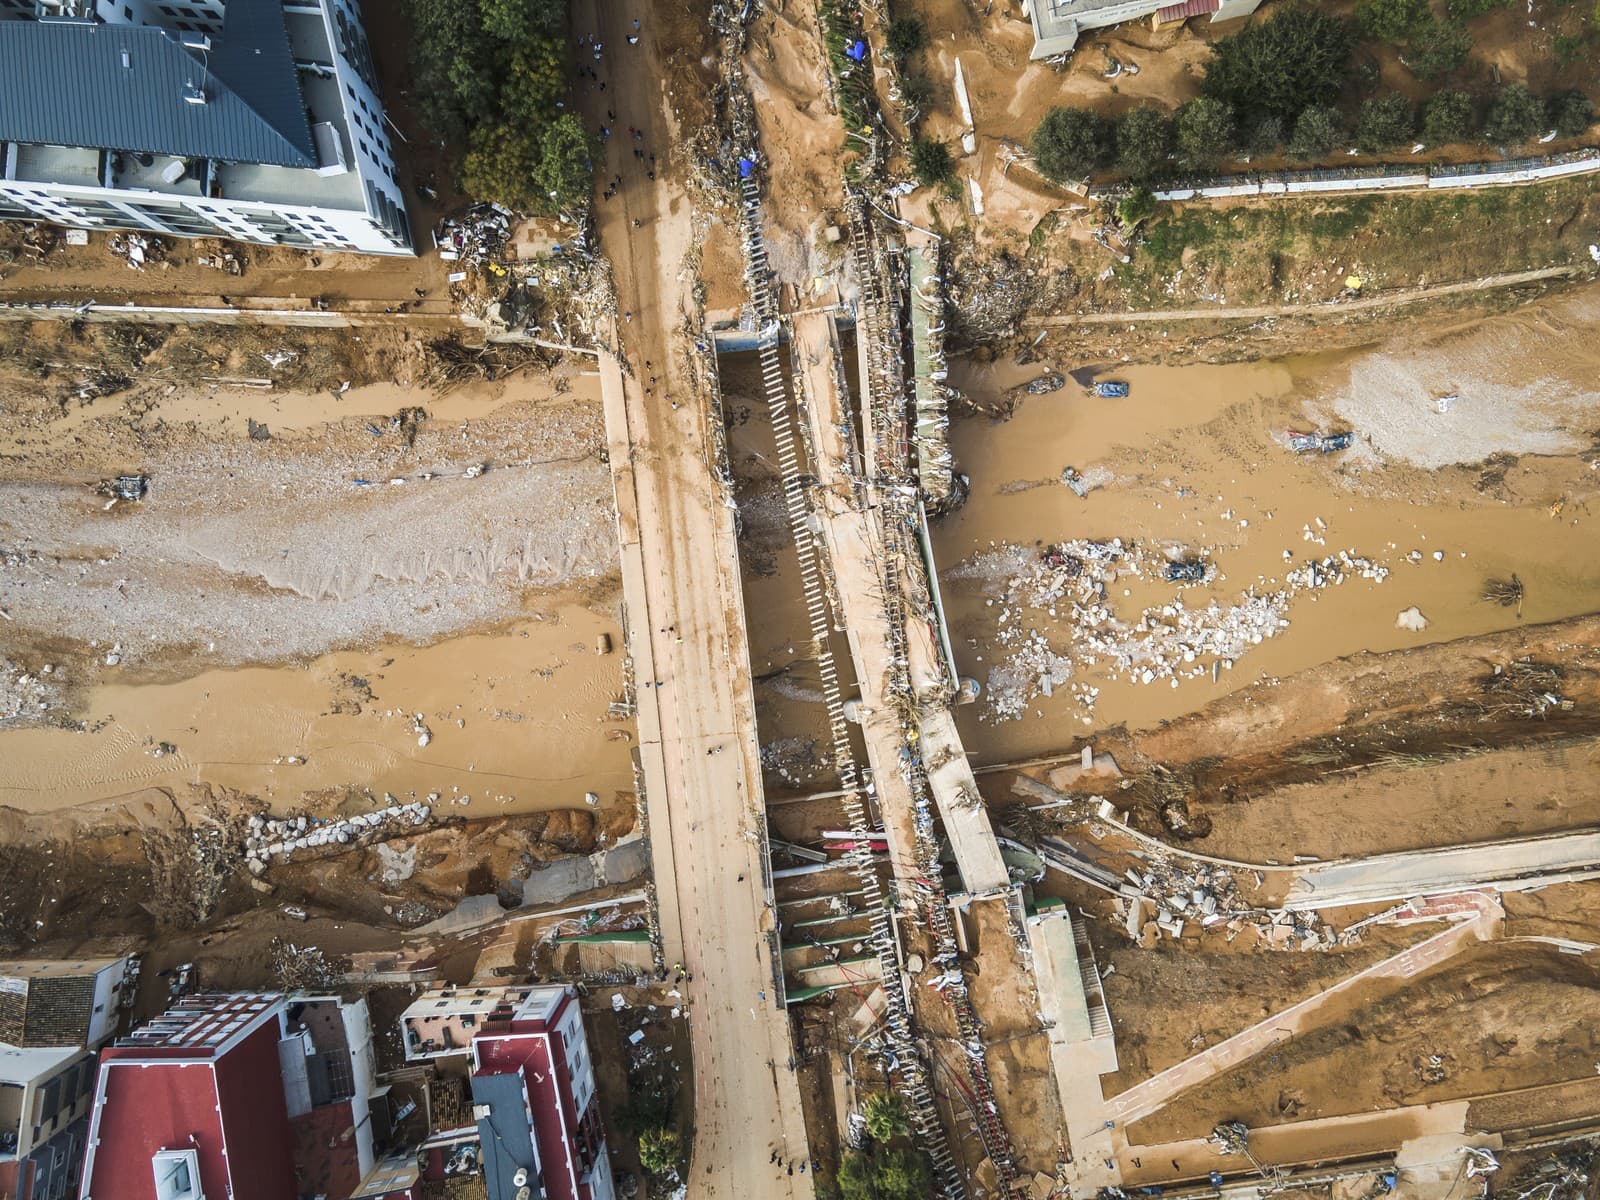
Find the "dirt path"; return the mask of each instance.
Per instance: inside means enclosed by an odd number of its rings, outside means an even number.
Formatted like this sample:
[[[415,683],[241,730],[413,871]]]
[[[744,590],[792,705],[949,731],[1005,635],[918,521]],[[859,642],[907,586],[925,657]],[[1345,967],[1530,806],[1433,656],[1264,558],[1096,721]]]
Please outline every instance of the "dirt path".
[[[1412,304],[1445,296],[1510,287],[1549,279],[1577,276],[1583,269],[1572,266],[1558,266],[1484,277],[1480,279],[1400,292],[1392,292],[1352,300],[1288,305],[1189,308],[1184,309],[1058,314],[1038,319],[1028,324],[1044,328],[1090,324],[1116,324],[1134,321],[1246,320],[1320,313],[1345,313]]]
[[[703,26],[653,13],[644,23],[639,46],[628,45],[633,13],[622,7],[583,5],[573,14],[577,34],[594,32],[619,63],[607,73],[613,86],[603,93],[587,87],[583,101],[591,126],[614,126],[605,173],[622,172],[619,199],[601,199],[599,227],[613,264],[621,321],[619,359],[602,355],[602,375],[623,553],[628,638],[639,686],[639,719],[663,945],[670,962],[688,969],[695,1070],[695,1127],[689,1196],[810,1196],[810,1174],[785,1175],[772,1158],[809,1160],[786,1014],[777,1007],[759,850],[760,772],[732,512],[722,504],[705,454],[711,397],[696,393],[690,343],[673,334],[694,307],[694,273],[681,268],[696,239],[682,164],[668,160],[681,132],[668,76],[676,37],[693,37]],[[657,155],[654,181],[619,131],[628,125],[643,132],[636,144]]]

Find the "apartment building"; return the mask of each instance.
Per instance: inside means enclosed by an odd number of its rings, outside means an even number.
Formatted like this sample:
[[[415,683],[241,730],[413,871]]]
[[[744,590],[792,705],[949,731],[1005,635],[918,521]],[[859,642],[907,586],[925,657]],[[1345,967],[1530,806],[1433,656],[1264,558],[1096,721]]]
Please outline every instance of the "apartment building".
[[[413,254],[411,232],[378,89],[373,58],[355,0],[0,0],[0,219],[37,220],[90,229],[131,229],[178,237],[219,237],[266,244],[395,255]]]
[[[486,1182],[489,1200],[614,1200],[615,1188],[595,1092],[594,1071],[576,991],[569,985],[440,988],[424,994],[401,1015],[401,1034],[408,1062],[432,1063],[441,1070],[457,1065],[468,1072],[472,1125],[438,1131],[423,1147],[448,1172],[460,1164],[477,1164]]]

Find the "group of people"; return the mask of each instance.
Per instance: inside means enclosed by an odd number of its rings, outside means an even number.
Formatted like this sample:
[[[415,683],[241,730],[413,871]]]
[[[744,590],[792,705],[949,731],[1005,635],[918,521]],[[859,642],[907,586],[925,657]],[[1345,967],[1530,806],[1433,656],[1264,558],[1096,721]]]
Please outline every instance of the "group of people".
[[[656,177],[657,157],[645,143],[644,129],[628,126],[629,148],[634,159],[645,167],[646,178],[653,182]],[[600,69],[588,62],[580,62],[578,72],[580,80],[589,80],[587,85],[602,93],[607,90],[607,80],[602,78]],[[604,63],[604,43],[594,34],[585,34],[577,37],[577,46],[580,52],[588,49],[592,54],[592,63]],[[608,107],[605,121],[595,130],[603,142],[609,143],[618,114]],[[608,201],[615,196],[622,186],[624,175],[619,171],[608,181],[601,198]],[[632,23],[633,32],[626,37],[630,46],[639,46],[641,22],[635,18]]]

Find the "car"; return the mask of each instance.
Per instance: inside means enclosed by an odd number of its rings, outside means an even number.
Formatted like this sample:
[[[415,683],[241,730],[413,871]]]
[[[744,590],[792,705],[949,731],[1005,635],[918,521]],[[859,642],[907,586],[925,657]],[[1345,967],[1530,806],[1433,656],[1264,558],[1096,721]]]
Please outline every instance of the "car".
[[[1165,566],[1163,573],[1166,580],[1172,582],[1203,582],[1206,574],[1206,563],[1198,560],[1169,561]]]
[[[1130,393],[1130,385],[1123,381],[1107,380],[1097,382],[1093,385],[1092,390],[1094,395],[1101,398],[1126,398]]]

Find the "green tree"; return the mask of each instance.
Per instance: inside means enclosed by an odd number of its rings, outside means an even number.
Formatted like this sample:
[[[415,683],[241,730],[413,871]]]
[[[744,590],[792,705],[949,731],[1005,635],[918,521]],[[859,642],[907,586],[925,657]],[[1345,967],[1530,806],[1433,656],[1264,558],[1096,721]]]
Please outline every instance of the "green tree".
[[[921,19],[913,16],[895,18],[888,25],[885,37],[885,42],[889,57],[902,62],[918,52],[926,45],[926,28]]]
[[[937,186],[949,183],[955,176],[954,160],[947,144],[939,140],[928,138],[919,138],[911,145],[910,160],[911,170],[919,182],[925,186]]]
[[[1433,80],[1456,70],[1465,64],[1472,45],[1471,38],[1464,26],[1458,22],[1436,22],[1430,21],[1419,28],[1412,36],[1403,57],[1404,64],[1420,79]]]
[[[1474,110],[1471,98],[1468,94],[1455,90],[1442,90],[1429,99],[1423,109],[1421,138],[1428,146],[1433,147],[1467,141],[1474,131]]]
[[[1364,0],[1354,9],[1357,26],[1365,37],[1385,41],[1400,41],[1431,18],[1428,0]]]
[[[1230,104],[1236,114],[1247,120],[1270,114],[1291,121],[1308,105],[1333,103],[1344,84],[1354,41],[1349,25],[1318,7],[1295,6],[1280,9],[1272,19],[1249,26],[1239,33],[1213,43],[1203,83],[1204,95]]]
[[[1356,144],[1365,153],[1375,153],[1394,148],[1411,137],[1415,128],[1415,113],[1409,101],[1400,94],[1391,94],[1366,100],[1360,108],[1355,131]]]
[[[461,180],[464,191],[477,199],[495,202],[520,211],[547,211],[551,205],[535,183],[535,176],[541,165],[538,138],[531,129],[499,124],[483,124],[471,134],[461,168]]]
[[[1461,21],[1468,20],[1485,15],[1496,8],[1509,6],[1515,0],[1447,0],[1446,9],[1451,19]]]
[[[1156,199],[1149,187],[1134,187],[1119,200],[1116,211],[1119,220],[1123,225],[1131,227],[1153,216],[1156,211]]]
[[[1586,94],[1577,90],[1569,90],[1550,97],[1547,104],[1548,116],[1560,137],[1574,137],[1582,135],[1595,122],[1595,106]]]
[[[1491,143],[1500,146],[1514,146],[1529,140],[1545,125],[1544,105],[1524,84],[1512,84],[1503,88],[1489,110],[1484,127],[1484,136]]]
[[[576,115],[568,113],[557,118],[544,127],[539,140],[539,160],[533,174],[540,197],[537,207],[550,211],[565,211],[584,207],[592,197],[594,162],[599,155],[599,145]]]
[[[894,1147],[870,1141],[863,1150],[847,1152],[840,1165],[836,1183],[842,1200],[924,1200],[935,1193],[932,1169],[925,1155],[909,1147]]]
[[[867,1132],[876,1142],[887,1143],[907,1132],[909,1121],[903,1102],[898,1096],[890,1093],[877,1093],[869,1098],[864,1107],[863,1114]]]
[[[1167,117],[1156,109],[1140,107],[1125,113],[1117,123],[1115,136],[1118,168],[1131,179],[1143,181],[1157,177],[1166,169],[1171,140],[1171,127]]]
[[[676,1171],[684,1156],[684,1146],[682,1136],[673,1129],[662,1126],[645,1131],[639,1138],[640,1164],[651,1175],[665,1175]]]
[[[1316,105],[1304,109],[1296,120],[1293,131],[1287,146],[1287,152],[1290,157],[1302,160],[1319,160],[1330,154],[1339,140],[1341,133],[1341,119],[1338,110],[1328,106]]]
[[[1078,180],[1090,174],[1106,158],[1108,141],[1104,121],[1090,110],[1058,106],[1049,111],[1034,132],[1032,139],[1032,153],[1041,172],[1049,178],[1058,182]]]
[[[1244,148],[1250,155],[1269,155],[1276,151],[1284,140],[1283,132],[1284,126],[1283,121],[1277,115],[1265,115],[1252,122],[1242,139]]]
[[[1215,98],[1201,97],[1187,103],[1178,110],[1174,123],[1175,139],[1179,161],[1186,170],[1200,173],[1213,170],[1236,150],[1234,115],[1229,104]]]

